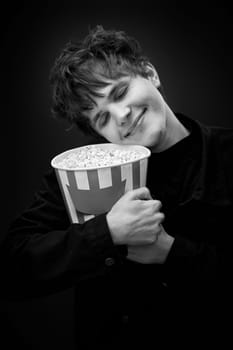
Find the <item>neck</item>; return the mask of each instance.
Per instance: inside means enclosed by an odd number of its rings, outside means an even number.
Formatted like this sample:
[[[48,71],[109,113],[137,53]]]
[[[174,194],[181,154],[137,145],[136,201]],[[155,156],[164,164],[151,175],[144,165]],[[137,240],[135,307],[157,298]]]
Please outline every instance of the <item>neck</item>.
[[[190,134],[190,132],[177,118],[171,109],[167,106],[166,113],[166,128],[160,143],[153,148],[151,152],[161,152],[169,148],[186,137]]]

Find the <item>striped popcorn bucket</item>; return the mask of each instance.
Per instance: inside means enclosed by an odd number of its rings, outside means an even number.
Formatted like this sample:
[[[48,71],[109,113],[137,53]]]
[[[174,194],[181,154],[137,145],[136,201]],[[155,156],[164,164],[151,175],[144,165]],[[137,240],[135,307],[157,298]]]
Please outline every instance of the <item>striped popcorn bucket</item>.
[[[143,146],[137,145],[118,145],[110,143],[98,144],[96,146],[104,148],[108,150],[114,149],[139,151],[139,155],[138,159],[108,166],[99,166],[95,168],[66,168],[60,165],[62,160],[66,158],[69,154],[86,147],[84,146],[66,151],[58,155],[52,159],[51,164],[55,170],[57,178],[63,197],[70,219],[71,223],[83,223],[100,214],[108,212],[117,200],[127,191],[141,187],[146,186],[148,159],[151,153],[149,149]]]

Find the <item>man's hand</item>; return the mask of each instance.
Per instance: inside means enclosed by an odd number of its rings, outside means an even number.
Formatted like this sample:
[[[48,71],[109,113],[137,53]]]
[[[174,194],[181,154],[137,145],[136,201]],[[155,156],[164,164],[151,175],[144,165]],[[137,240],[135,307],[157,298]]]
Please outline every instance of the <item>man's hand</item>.
[[[143,187],[128,192],[121,197],[114,205],[107,215],[106,217],[107,221],[113,241],[116,244],[130,245],[130,246],[151,244],[155,242],[161,230],[161,223],[164,219],[164,214],[160,212],[161,202],[157,200],[153,200],[147,187]]]
[[[164,263],[166,259],[174,241],[174,239],[172,236],[168,235],[164,229],[161,224],[161,231],[159,235],[158,234],[158,239],[153,243],[149,245],[133,246],[128,246],[128,252],[127,259],[136,262],[144,264],[160,264]]]

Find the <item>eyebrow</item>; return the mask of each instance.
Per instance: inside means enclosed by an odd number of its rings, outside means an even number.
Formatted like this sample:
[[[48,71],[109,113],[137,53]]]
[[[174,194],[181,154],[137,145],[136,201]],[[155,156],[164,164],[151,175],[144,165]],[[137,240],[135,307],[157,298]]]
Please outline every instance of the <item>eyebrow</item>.
[[[115,84],[110,91],[107,97],[107,99],[111,100],[115,94],[118,89],[125,85],[128,85],[129,83],[128,79],[127,81],[121,81]],[[94,117],[93,120],[94,125],[96,124],[98,119],[99,119],[101,112],[100,110]],[[103,96],[104,98],[104,95]]]

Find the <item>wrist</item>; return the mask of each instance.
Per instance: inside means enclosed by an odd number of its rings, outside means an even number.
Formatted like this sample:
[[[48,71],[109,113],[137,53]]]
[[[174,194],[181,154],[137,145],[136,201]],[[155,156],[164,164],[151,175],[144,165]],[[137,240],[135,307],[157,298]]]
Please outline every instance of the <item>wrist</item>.
[[[106,214],[106,220],[111,237],[114,244],[118,244],[118,245],[122,244],[122,243],[119,238],[119,234],[116,233],[117,229],[119,225],[114,224],[114,220],[111,219],[111,215],[110,212]]]
[[[166,260],[169,253],[171,249],[174,242],[175,238],[166,233],[167,232],[163,230],[162,234],[159,234],[157,240],[156,244],[160,251],[161,257],[164,263],[165,259]]]

